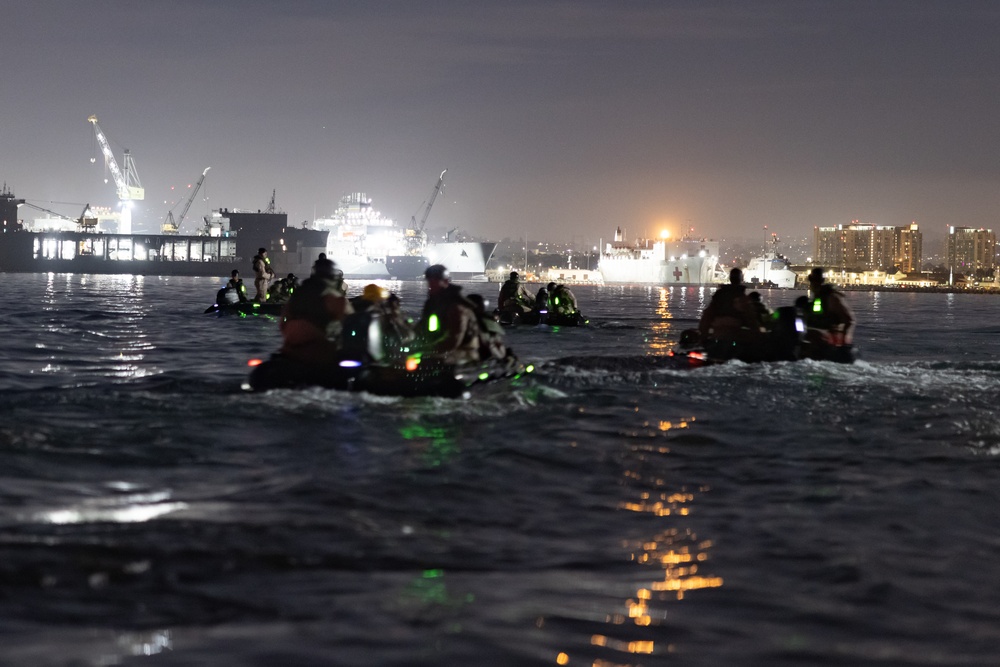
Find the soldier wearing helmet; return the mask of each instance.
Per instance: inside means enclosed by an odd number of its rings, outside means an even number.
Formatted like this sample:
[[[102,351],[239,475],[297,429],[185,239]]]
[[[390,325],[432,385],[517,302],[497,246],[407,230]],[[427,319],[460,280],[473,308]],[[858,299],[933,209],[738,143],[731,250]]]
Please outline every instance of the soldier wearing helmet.
[[[534,305],[534,298],[528,293],[517,272],[513,270],[509,275],[508,280],[504,282],[499,291],[497,306],[499,313],[511,316],[518,316],[531,310]]]
[[[807,337],[822,343],[836,347],[852,344],[855,321],[854,315],[844,299],[844,295],[825,279],[823,268],[815,267],[808,276],[810,296],[804,312],[807,328]]]
[[[312,275],[293,292],[283,308],[280,328],[284,341],[281,351],[284,355],[297,360],[314,363],[329,363],[338,359],[339,345],[335,342],[340,332],[341,322],[352,313],[353,309],[344,292],[342,273],[336,269],[334,263],[322,253],[314,264]]]
[[[428,287],[428,297],[424,305],[418,327],[418,334],[428,350],[448,363],[467,363],[480,361],[480,330],[474,306],[461,292],[461,287],[452,284],[447,268],[439,264],[428,267],[424,272]]]

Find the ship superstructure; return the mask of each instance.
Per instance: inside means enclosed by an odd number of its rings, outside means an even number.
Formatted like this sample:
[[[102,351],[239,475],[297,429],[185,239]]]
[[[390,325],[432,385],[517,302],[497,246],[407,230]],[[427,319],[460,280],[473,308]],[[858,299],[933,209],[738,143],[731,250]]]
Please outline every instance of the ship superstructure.
[[[744,282],[754,287],[791,289],[795,287],[798,275],[791,269],[789,260],[777,252],[778,239],[776,234],[771,234],[770,248],[766,248],[763,255],[752,258],[743,272]]]
[[[496,247],[496,243],[442,241],[428,240],[422,228],[426,218],[426,210],[420,225],[404,229],[392,219],[384,216],[372,205],[372,201],[363,191],[343,195],[333,215],[315,220],[312,228],[329,232],[325,253],[349,278],[414,280],[422,278],[424,270],[431,264],[445,264],[454,279],[474,279],[485,275],[486,265]]]
[[[326,248],[326,253],[348,277],[372,279],[389,279],[390,275],[386,265],[386,258],[391,255],[403,255],[405,250],[404,230],[397,225],[393,219],[383,216],[372,204],[372,200],[363,192],[352,192],[341,197],[332,215],[315,220],[312,226],[316,230],[329,232]]]

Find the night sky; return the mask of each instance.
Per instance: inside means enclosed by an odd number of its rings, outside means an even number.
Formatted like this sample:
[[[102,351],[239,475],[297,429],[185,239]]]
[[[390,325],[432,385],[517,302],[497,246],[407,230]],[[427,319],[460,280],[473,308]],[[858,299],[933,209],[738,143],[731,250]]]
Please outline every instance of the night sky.
[[[107,1],[1,0],[0,178],[21,198],[76,217],[82,204],[114,205],[114,184],[106,184],[88,116],[96,114],[120,162],[123,147],[132,151],[147,197],[135,214],[136,226],[155,229],[206,166],[212,168],[191,211],[195,222],[212,208],[264,209],[273,193],[293,224],[331,213],[342,193],[364,190],[384,214],[403,222],[420,214],[441,170],[448,168],[445,190],[430,215],[429,228],[462,230],[494,241],[507,237],[595,244],[621,225],[633,236],[693,227],[697,235],[724,238],[758,236],[764,225],[784,236],[811,236],[813,226],[860,221],[890,226],[918,222],[927,234],[938,235],[947,224],[995,227],[1000,198],[1000,2],[948,0],[611,2],[607,0],[443,1],[219,0]]]

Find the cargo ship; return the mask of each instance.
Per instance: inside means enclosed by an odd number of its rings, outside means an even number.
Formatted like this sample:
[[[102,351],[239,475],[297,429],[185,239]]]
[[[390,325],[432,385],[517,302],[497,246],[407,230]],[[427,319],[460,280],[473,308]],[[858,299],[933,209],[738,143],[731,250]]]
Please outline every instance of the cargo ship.
[[[188,235],[141,233],[117,233],[100,228],[88,207],[78,219],[52,217],[34,221],[21,220],[18,214],[27,202],[18,198],[5,186],[0,193],[0,271],[16,273],[54,272],[65,273],[159,275],[170,276],[228,276],[233,269],[250,273],[252,258],[261,247],[268,249],[276,273],[306,273],[326,243],[326,234],[287,227],[287,214],[224,208],[205,217],[205,226],[198,234]]]
[[[598,267],[605,283],[672,285],[710,285],[718,282],[717,269],[719,258],[719,242],[702,238],[686,237],[676,240],[666,238],[626,240],[623,230],[619,227],[616,231],[614,241],[608,242],[601,252]]]

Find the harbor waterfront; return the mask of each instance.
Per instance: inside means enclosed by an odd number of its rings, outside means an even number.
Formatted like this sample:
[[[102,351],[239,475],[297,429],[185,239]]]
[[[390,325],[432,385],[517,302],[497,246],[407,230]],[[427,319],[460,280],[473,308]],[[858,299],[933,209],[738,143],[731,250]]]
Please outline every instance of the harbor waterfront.
[[[525,327],[507,330],[508,344],[537,370],[529,378],[481,386],[468,400],[386,398],[324,390],[244,392],[248,361],[276,351],[281,339],[275,318],[204,315],[224,278],[54,274],[3,274],[8,303],[0,328],[3,423],[0,427],[0,664],[9,665],[592,665],[994,665],[1000,662],[1000,614],[994,509],[1000,502],[1000,426],[995,405],[1000,386],[1000,300],[965,294],[853,291],[846,297],[858,319],[859,363],[728,364],[694,370],[672,370],[664,356],[683,329],[693,327],[713,287],[599,285],[573,287],[590,326],[566,329]],[[385,281],[411,314],[418,312],[426,291],[423,282]],[[770,306],[789,305],[801,291],[761,290]],[[469,282],[463,289],[495,300],[497,284]],[[349,296],[360,292],[364,283],[349,280]]]
[[[405,229],[375,210],[363,192],[343,196],[333,216],[317,219],[311,226],[289,227],[286,213],[274,211],[274,202],[265,213],[221,208],[204,217],[204,225],[196,234],[178,235],[179,224],[164,225],[164,233],[131,233],[131,217],[103,222],[88,205],[77,220],[64,216],[50,217],[29,221],[20,216],[21,207],[40,208],[16,197],[5,185],[0,189],[0,272],[106,274],[165,276],[224,276],[234,269],[247,268],[260,248],[266,250],[271,267],[280,275],[294,273],[307,276],[317,256],[324,252],[336,262],[347,277],[361,279],[419,279],[428,265],[447,262],[456,278],[483,279],[496,242],[429,239],[423,229],[430,206],[422,218],[419,229]]]

